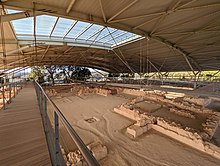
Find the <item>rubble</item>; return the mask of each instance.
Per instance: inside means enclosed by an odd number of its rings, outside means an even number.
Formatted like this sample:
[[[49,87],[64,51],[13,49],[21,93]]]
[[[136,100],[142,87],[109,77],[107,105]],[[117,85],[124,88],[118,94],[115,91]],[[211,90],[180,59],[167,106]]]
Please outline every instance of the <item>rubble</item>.
[[[93,155],[98,161],[106,157],[108,153],[107,148],[107,147],[103,145],[99,142],[94,142],[96,143],[93,143],[87,146],[90,151],[91,151]]]
[[[135,123],[134,125],[129,126],[126,130],[126,132],[134,138],[136,138],[140,136],[152,128],[152,127],[151,123],[148,123],[144,125],[140,126],[140,125],[139,123]]]
[[[67,166],[88,166],[81,153],[79,150],[73,151],[75,152],[69,152],[67,155],[61,145],[61,151],[62,153]],[[108,153],[107,148],[107,147],[103,145],[99,142],[96,142],[92,143],[87,146],[88,148],[96,159],[99,161],[106,157]]]

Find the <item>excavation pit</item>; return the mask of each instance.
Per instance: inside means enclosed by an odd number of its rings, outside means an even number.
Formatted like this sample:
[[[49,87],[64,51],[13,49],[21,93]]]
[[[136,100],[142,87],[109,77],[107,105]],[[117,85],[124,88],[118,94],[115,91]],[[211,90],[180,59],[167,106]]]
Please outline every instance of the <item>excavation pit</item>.
[[[48,92],[53,91],[57,95],[51,96],[60,109],[64,111],[64,115],[71,121],[74,128],[86,144],[99,140],[104,144],[108,146],[108,155],[100,161],[106,165],[110,165],[117,161],[117,164],[123,165],[122,158],[120,157],[126,158],[129,154],[131,159],[134,154],[127,150],[128,147],[137,153],[141,153],[146,154],[147,151],[152,152],[157,149],[161,152],[161,155],[168,153],[163,149],[169,137],[180,142],[174,147],[165,148],[172,149],[179,145],[181,150],[183,146],[188,145],[193,148],[186,148],[199,150],[218,158],[220,158],[216,149],[217,141],[216,141],[218,130],[216,128],[218,120],[218,116],[215,116],[211,110],[203,107],[203,101],[208,100],[200,97],[186,96],[167,99],[165,96],[166,92],[160,91],[149,91],[103,86],[91,84],[85,85],[78,84],[59,88],[64,89],[64,93],[56,87],[50,89]],[[114,89],[117,94],[111,94],[104,96],[97,93],[97,89]],[[154,145],[151,145],[143,151],[143,147],[153,141],[157,137],[161,137],[151,133],[162,133],[166,140],[161,141],[162,138],[158,138]],[[67,142],[68,148],[75,152],[76,147],[69,142]],[[127,153],[124,155],[115,153],[115,149],[120,152],[125,148]],[[143,161],[142,165],[146,165],[143,158],[141,161]],[[160,148],[158,149],[154,146],[158,144]],[[181,152],[183,159],[185,154]],[[70,141],[71,137],[66,140]],[[56,98],[61,95],[63,97]],[[97,124],[97,118],[99,122]]]

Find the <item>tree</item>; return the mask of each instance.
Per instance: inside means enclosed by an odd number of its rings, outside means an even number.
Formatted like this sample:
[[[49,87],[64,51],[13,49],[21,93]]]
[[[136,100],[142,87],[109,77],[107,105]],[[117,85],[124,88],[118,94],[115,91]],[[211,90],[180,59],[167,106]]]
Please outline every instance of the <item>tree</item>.
[[[59,67],[58,65],[59,76],[61,79],[63,75],[63,77],[64,83],[68,83],[69,81],[68,76],[69,78],[69,74],[67,66],[64,66],[60,65]]]
[[[84,67],[74,66],[69,65],[67,66],[63,66],[62,69],[63,73],[65,73],[64,75],[67,80],[68,78],[68,81],[73,80],[84,80],[88,79],[91,75],[91,73],[89,69]]]
[[[90,70],[87,68],[81,68],[81,69],[77,71],[78,80],[84,80],[84,81],[89,78],[90,78],[91,74]]]
[[[54,78],[55,80],[55,75],[58,68],[58,66],[56,65],[52,65],[50,66],[46,66],[45,69],[49,75],[48,77],[50,78],[47,80],[51,80],[53,85],[55,82]]]
[[[39,83],[43,83],[44,81],[44,75],[45,75],[44,71],[44,67],[42,66],[34,66],[36,67],[32,67],[31,72],[28,78],[30,80],[38,80]]]
[[[45,75],[47,77],[47,81],[49,82],[51,81],[53,85],[55,83],[55,79],[60,79],[64,80],[65,83],[68,83],[72,81],[73,80],[85,80],[89,78],[90,78],[91,74],[90,70],[88,68],[84,67],[75,66],[67,65],[63,66],[59,65],[46,65],[48,66],[40,67],[33,67],[32,73],[31,73],[29,77],[33,78],[37,77],[38,79],[37,78],[38,82],[40,79],[38,78],[44,78]]]

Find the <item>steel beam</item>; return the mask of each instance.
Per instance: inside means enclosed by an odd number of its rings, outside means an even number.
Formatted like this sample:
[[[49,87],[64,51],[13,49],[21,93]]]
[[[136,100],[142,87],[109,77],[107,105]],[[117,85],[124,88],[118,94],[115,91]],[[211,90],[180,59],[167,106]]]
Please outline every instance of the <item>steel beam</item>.
[[[103,19],[103,18],[98,17],[94,16],[91,16],[91,14],[87,14],[79,12],[73,11],[69,11],[71,12],[67,15],[65,10],[57,7],[54,7],[38,3],[37,3],[35,7],[35,10],[38,11],[45,13],[45,14],[55,16],[67,18],[81,21],[85,21],[91,23],[99,24],[104,26],[108,26],[113,28],[120,29],[128,31],[132,31],[131,27],[126,26],[121,24],[115,24],[105,23]],[[33,9],[33,4],[29,2],[25,3],[21,2],[23,1],[17,0],[19,1],[12,1],[14,2],[9,1],[1,3],[4,5],[8,8],[18,9],[23,10],[28,10],[32,11]],[[136,33],[137,34],[144,34],[144,32],[140,30],[133,30],[132,32]],[[46,10],[41,10],[43,9],[48,9]]]
[[[146,14],[135,16],[128,17],[126,18],[122,18],[110,21],[112,23],[121,22],[133,19],[137,19],[153,16],[163,15],[164,14],[169,13],[169,14],[173,12],[179,11],[183,11],[192,10],[200,8],[213,7],[220,5],[220,3],[216,3],[208,5],[204,5],[193,7],[183,8],[183,7],[188,5],[193,2],[194,1],[196,0],[192,0],[191,2],[190,0],[190,3],[188,2],[178,7],[179,6],[175,6],[179,4],[179,3],[178,1],[176,5],[174,5],[174,10],[173,8],[170,10],[164,11],[160,11],[152,13]]]
[[[189,20],[176,24],[172,25],[173,26],[168,26],[162,29],[156,33],[154,34],[157,34],[163,32],[167,30],[171,30],[170,29],[175,27],[184,25],[188,23],[191,23],[197,21],[201,19],[205,19],[204,18],[212,16],[220,12],[220,11],[215,11],[215,12],[203,15]]]
[[[76,36],[75,40],[76,40],[88,30],[90,29],[93,24],[89,24],[89,25]]]
[[[104,10],[102,3],[102,0],[99,0],[99,2],[102,14],[104,22],[108,22],[107,21]]]
[[[113,32],[107,33],[98,39],[93,41],[96,42],[97,42],[104,38],[117,31],[118,31],[116,28],[115,30],[111,31]],[[107,27],[106,26],[106,28],[107,28]]]
[[[66,8],[66,13],[69,14],[69,13],[73,7],[76,1],[77,0],[71,0],[71,1],[67,9]]]
[[[115,39],[124,35],[128,33],[129,32],[124,32],[120,34],[119,34],[113,38]],[[108,43],[108,42],[113,40],[114,39],[110,39],[106,41],[102,44]]]
[[[180,44],[186,39],[190,37],[192,37],[196,34],[199,34],[197,33],[203,30],[206,30],[204,29],[208,27],[220,19],[218,18],[220,17],[215,17],[217,18],[213,19],[201,27],[199,29],[195,30],[193,34],[187,34],[181,38],[176,41],[176,44]]]
[[[106,27],[103,27],[101,28],[93,34],[91,35],[87,38],[84,40],[86,41],[98,34],[102,32],[105,28]]]
[[[197,1],[199,0],[192,0],[188,2],[187,2],[184,4],[176,8],[179,9],[191,4],[192,3]]]
[[[119,11],[117,13],[107,20],[107,22],[109,22],[118,16],[132,6],[139,1],[137,0],[135,0],[129,4]]]
[[[58,22],[60,17],[57,17],[56,21],[55,21],[50,33],[49,37],[51,37],[53,33]]]
[[[20,52],[21,51],[26,49],[31,48],[35,45],[33,44],[29,44],[31,45],[24,46],[14,50],[12,50],[8,52],[7,51],[7,55],[9,55]],[[2,55],[0,54],[0,56],[4,56]],[[6,42],[5,44],[7,44]]]
[[[43,60],[49,50],[50,46],[49,44],[46,49],[45,50],[45,51],[42,56],[40,62]]]
[[[78,21],[74,21],[72,25],[70,26],[68,30],[63,37],[64,38],[68,35],[75,26],[76,25]]]
[[[33,12],[34,13],[33,11],[28,11],[28,10],[24,12],[21,12],[10,14],[1,15],[0,18],[1,22],[9,22],[15,20],[21,19],[29,17],[33,17],[34,16]],[[41,12],[36,12],[37,17],[38,16],[44,14]]]
[[[149,33],[146,32],[141,30],[137,29],[136,30],[131,27],[125,25],[114,23],[109,24],[104,22],[103,19],[103,18],[92,16],[88,14],[71,11],[68,16],[66,14],[64,10],[62,9],[51,7],[45,6],[47,5],[37,4],[36,6],[36,10],[39,10],[45,7],[49,10],[43,12],[46,13],[50,15],[62,16],[63,17],[80,20],[89,22],[93,23],[97,23],[102,25],[129,31],[131,32],[145,36],[148,36]],[[195,65],[196,63],[196,62],[190,58],[188,53],[179,47],[174,44],[170,42],[167,42],[166,39],[155,37],[157,36],[151,36],[151,38],[153,38],[157,41],[166,45],[181,53],[183,56],[183,54],[187,56],[187,58],[191,60]],[[13,3],[9,1],[7,2],[3,3],[9,7],[11,6],[13,7],[17,7],[23,9],[32,10],[32,4],[28,3],[26,3],[24,4],[18,1]],[[180,8],[176,11],[184,11],[198,9],[208,7],[213,7],[219,5],[220,5],[219,3],[212,3],[214,4],[195,6],[197,7]],[[197,64],[197,68],[199,68],[199,65]],[[52,11],[57,11],[55,12],[50,12]],[[157,12],[156,16],[158,14]]]
[[[134,27],[133,29],[137,29],[145,25],[150,23],[155,20],[160,18],[162,15],[160,15],[158,16],[146,21],[146,22],[140,24]]]
[[[37,40],[37,45],[50,45],[65,46],[88,47],[100,49],[107,50],[112,50],[113,48],[107,45],[92,44],[88,42],[83,43],[76,40],[72,42],[66,41],[61,41],[45,40],[39,40],[41,39]],[[10,40],[6,40],[6,44],[14,44],[25,45],[29,45],[33,44],[33,41],[31,40],[19,40],[18,42]]]
[[[160,37],[149,36],[150,38],[156,41],[166,45],[167,46],[175,50],[181,54],[185,59],[191,70],[194,71],[194,70],[190,62],[189,63],[189,59],[197,66],[197,70],[200,71],[201,71],[201,68],[197,62],[189,56],[189,53],[188,53],[179,47],[177,46],[173,43],[169,41],[167,41],[167,40]]]

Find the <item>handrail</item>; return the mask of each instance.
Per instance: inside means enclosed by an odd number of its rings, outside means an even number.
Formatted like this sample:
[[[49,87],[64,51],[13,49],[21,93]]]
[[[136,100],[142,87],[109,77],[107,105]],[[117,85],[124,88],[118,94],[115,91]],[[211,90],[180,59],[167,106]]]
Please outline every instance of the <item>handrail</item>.
[[[3,107],[1,108],[0,109],[4,108],[2,109],[5,110],[6,108],[6,103],[8,103],[8,104],[12,102],[12,86],[14,89],[14,94],[13,98],[15,98],[15,97],[18,93],[17,88],[19,83],[20,85],[20,82],[19,82],[13,82],[15,83],[10,83],[0,84],[0,93],[2,93],[2,95]],[[7,102],[5,95],[6,97],[5,92],[5,88],[3,88],[8,86],[9,88],[9,92],[8,97],[9,95],[9,99]],[[22,86],[21,87],[22,89]]]
[[[98,162],[89,150],[82,140],[73,128],[65,117],[59,109],[54,103],[47,95],[41,85],[35,80],[35,82],[38,87],[46,98],[50,103],[54,109],[54,110],[58,116],[62,121],[64,125],[64,126],[67,130],[71,137],[82,154],[84,158],[87,162],[89,166],[99,166],[99,164]]]

